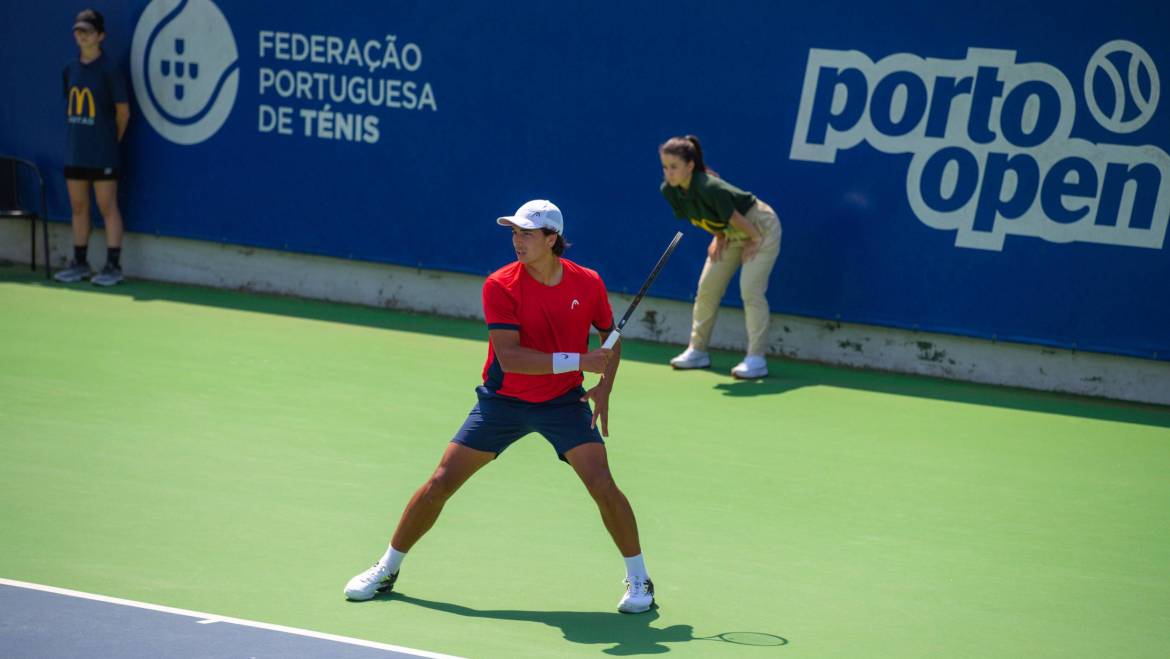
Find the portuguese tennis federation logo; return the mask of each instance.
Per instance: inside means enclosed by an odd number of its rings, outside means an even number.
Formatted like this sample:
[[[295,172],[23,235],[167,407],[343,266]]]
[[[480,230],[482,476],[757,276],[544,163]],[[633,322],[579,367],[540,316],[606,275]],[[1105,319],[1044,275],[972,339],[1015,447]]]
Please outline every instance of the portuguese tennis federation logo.
[[[200,143],[215,134],[225,122],[235,102],[239,83],[239,66],[237,46],[229,24],[220,9],[210,0],[153,0],[142,13],[134,32],[131,53],[131,71],[134,90],[138,103],[149,123],[160,135],[174,143],[188,145]]]

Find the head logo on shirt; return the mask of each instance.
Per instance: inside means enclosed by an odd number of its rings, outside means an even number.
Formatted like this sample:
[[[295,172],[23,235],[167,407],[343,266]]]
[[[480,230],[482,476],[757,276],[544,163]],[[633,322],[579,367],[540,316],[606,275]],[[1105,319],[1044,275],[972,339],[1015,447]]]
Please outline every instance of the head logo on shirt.
[[[214,135],[225,122],[234,104],[239,84],[239,63],[236,43],[230,26],[220,9],[210,0],[153,0],[140,15],[134,34],[131,51],[131,73],[135,94],[144,115],[152,127],[167,140],[182,145],[198,144]]]
[[[572,310],[576,308],[575,307],[579,305],[579,301],[577,299],[573,299],[571,303],[570,309]]]
[[[93,124],[96,112],[96,107],[92,92],[88,87],[82,88],[75,86],[71,86],[68,95],[68,106],[67,111],[70,123],[82,123]]]

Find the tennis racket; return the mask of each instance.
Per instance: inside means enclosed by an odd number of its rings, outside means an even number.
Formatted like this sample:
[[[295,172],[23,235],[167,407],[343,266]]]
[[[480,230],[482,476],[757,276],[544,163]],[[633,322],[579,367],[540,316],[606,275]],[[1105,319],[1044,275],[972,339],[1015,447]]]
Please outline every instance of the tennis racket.
[[[676,233],[674,237],[656,264],[648,277],[615,328],[608,336],[602,347],[611,350],[618,340],[625,325],[677,246],[683,235],[681,231]]]

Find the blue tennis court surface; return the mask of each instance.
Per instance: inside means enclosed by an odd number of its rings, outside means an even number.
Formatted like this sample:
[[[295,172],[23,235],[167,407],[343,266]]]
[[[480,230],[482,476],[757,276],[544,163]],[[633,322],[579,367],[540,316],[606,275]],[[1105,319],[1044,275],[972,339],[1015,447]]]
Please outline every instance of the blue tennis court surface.
[[[115,657],[126,659],[169,657],[177,659],[223,657],[261,658],[413,659],[418,657],[441,658],[450,656],[303,630],[158,606],[0,579],[0,655],[5,659],[88,658]]]

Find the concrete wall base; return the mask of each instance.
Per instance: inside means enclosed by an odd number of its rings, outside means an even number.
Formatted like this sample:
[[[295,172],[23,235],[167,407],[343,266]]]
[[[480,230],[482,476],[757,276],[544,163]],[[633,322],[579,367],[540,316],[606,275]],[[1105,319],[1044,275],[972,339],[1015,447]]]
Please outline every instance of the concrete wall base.
[[[774,313],[768,342],[771,354],[801,360],[1164,405],[1170,405],[1170,363],[1149,360],[837,322]],[[468,318],[482,319],[480,292],[483,277],[183,239],[128,233],[124,241],[123,267],[126,277],[271,293]],[[691,304],[677,301],[652,298],[644,300],[626,328],[626,336],[684,346],[689,338]],[[0,260],[28,265],[29,254],[29,224],[3,221],[0,225]],[[742,309],[724,308],[712,339],[713,348],[742,351],[746,343]],[[62,268],[71,256],[70,226],[50,221],[51,258],[54,268]],[[90,261],[99,267],[104,261],[104,235],[99,229],[91,238]],[[613,293],[610,298],[617,315],[623,313],[631,297]]]

